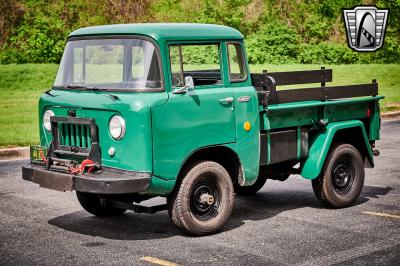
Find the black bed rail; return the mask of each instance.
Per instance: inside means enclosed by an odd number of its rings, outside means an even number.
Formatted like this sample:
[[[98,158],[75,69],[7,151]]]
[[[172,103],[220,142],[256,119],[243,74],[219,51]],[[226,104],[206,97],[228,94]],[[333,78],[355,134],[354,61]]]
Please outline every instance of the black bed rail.
[[[332,69],[326,69],[323,67],[321,67],[321,70],[298,71],[284,72],[274,72],[268,73],[265,69],[262,73],[274,78],[277,86],[286,85],[302,84],[317,83],[325,84],[325,82],[332,82]],[[325,85],[320,85],[323,86]]]
[[[369,96],[376,96],[378,93],[378,84],[375,79],[369,84],[346,85],[326,87],[326,82],[332,82],[332,70],[321,67],[322,68],[319,70],[285,72],[273,72],[269,73],[265,71],[261,74],[251,74],[252,83],[254,87],[256,87],[258,93],[259,103],[264,106],[271,104],[286,103],[290,102],[316,100],[327,100],[356,97]],[[320,87],[303,88],[299,89],[276,90],[276,86],[303,84],[308,84],[311,83],[320,83]]]
[[[269,104],[273,104],[293,102],[299,101],[320,100],[331,100],[336,99],[357,97],[368,96],[376,96],[378,93],[378,83],[373,83],[369,84],[346,85],[342,86],[322,87],[287,90],[276,91],[275,95],[268,102]]]

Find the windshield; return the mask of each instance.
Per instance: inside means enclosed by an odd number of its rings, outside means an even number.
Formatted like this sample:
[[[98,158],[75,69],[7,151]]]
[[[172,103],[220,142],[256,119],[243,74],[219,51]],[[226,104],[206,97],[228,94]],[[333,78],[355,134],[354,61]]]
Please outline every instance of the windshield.
[[[69,89],[83,87],[94,87],[102,89],[117,90],[153,90],[162,88],[159,59],[154,46],[151,42],[141,39],[102,39],[80,40],[71,40],[67,43],[53,87],[60,87]]]

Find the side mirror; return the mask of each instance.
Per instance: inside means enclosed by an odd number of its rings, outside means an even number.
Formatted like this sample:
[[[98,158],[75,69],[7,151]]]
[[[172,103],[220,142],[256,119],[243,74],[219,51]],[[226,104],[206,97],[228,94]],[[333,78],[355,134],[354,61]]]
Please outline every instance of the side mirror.
[[[194,90],[194,82],[192,76],[189,76],[185,77],[185,87],[186,87],[188,91]]]
[[[175,89],[173,92],[175,94],[184,94],[190,91],[194,90],[194,82],[192,77],[191,76],[187,76],[186,78],[185,76],[185,83],[183,87]]]

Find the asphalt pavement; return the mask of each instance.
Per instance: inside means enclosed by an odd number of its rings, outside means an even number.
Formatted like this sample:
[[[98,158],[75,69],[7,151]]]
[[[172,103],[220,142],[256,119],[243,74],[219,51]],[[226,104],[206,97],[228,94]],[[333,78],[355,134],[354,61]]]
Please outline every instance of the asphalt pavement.
[[[107,218],[97,218],[82,210],[74,193],[63,193],[45,189],[21,179],[21,165],[28,162],[23,160],[0,161],[0,264],[7,265],[169,265],[177,264],[186,265],[321,265],[400,265],[400,121],[383,122],[381,134],[382,140],[376,144],[382,155],[375,158],[376,168],[366,170],[366,180],[362,194],[354,206],[343,209],[323,209],[314,196],[310,182],[298,176],[292,176],[285,182],[268,180],[263,189],[253,197],[236,197],[235,206],[232,217],[220,233],[204,237],[191,237],[183,234],[170,223],[166,211],[151,215],[128,212],[121,217]],[[152,202],[164,201],[160,197]]]

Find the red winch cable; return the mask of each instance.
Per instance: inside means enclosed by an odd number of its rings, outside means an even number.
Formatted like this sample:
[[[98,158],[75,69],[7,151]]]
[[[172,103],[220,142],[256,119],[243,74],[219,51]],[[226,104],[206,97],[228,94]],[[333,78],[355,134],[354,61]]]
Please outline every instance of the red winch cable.
[[[84,159],[86,160],[83,160],[80,166],[76,167],[70,166],[69,169],[70,173],[73,174],[82,174],[84,171],[87,166],[88,168],[88,169],[87,173],[91,173],[94,170],[95,166],[88,166],[90,165],[94,165],[94,163],[93,161],[89,159]]]

